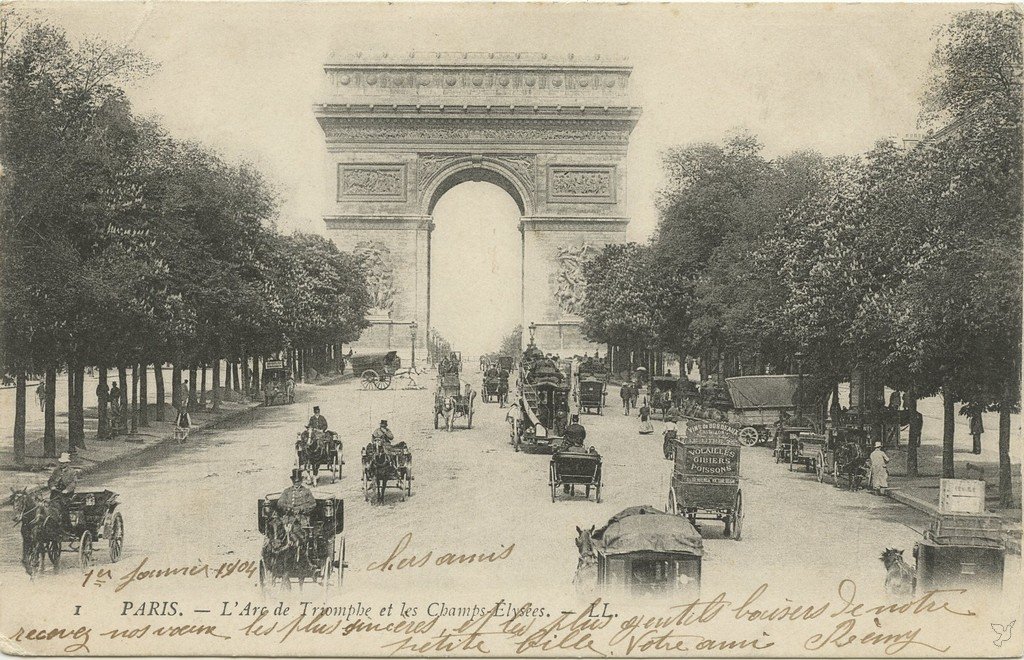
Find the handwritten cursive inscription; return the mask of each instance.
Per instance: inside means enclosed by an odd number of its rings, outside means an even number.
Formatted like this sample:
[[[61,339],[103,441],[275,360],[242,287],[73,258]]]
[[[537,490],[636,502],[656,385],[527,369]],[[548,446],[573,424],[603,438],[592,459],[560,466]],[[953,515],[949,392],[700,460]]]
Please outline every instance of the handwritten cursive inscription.
[[[408,532],[402,537],[386,559],[378,562],[372,562],[367,566],[367,570],[384,572],[414,568],[422,568],[430,565],[439,566],[453,566],[467,564],[494,563],[508,559],[513,553],[515,546],[514,542],[499,552],[495,551],[487,553],[459,553],[447,552],[439,555],[435,558],[433,550],[429,550],[423,555],[410,554],[406,552],[412,540],[412,533]]]

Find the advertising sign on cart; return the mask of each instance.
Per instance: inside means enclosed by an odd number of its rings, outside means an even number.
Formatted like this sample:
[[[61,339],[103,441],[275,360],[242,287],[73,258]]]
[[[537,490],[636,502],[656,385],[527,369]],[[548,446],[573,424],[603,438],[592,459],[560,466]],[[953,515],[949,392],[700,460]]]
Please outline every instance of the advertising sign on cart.
[[[701,508],[731,508],[734,504],[739,483],[740,455],[740,444],[738,430],[726,423],[713,421],[700,421],[687,424],[686,432],[676,453],[673,480],[677,498],[683,506],[697,505]]]

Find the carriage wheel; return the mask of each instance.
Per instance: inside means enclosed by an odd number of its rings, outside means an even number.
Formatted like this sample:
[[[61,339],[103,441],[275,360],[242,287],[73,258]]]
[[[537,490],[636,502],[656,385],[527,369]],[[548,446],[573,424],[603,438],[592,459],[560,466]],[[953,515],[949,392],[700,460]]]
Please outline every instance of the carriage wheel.
[[[342,464],[343,464],[342,457],[342,450],[340,446],[335,451],[335,464],[332,469],[332,484],[337,482],[341,478]]]
[[[732,534],[733,540],[740,541],[742,536],[742,522],[744,515],[742,501],[742,493],[739,489],[737,492],[735,507],[733,513],[733,527]]]
[[[841,488],[841,479],[839,462],[837,459],[833,466],[833,485],[837,488]]]
[[[814,459],[813,465],[817,481],[820,483],[824,483],[825,474],[824,457],[823,453],[819,452]]]
[[[388,373],[384,373],[379,376],[379,378],[374,384],[377,390],[386,390],[390,386],[392,382],[392,375]]]
[[[110,561],[116,563],[121,558],[124,544],[124,525],[122,516],[120,512],[116,512],[113,519],[111,533],[108,541]]]
[[[742,428],[739,432],[739,440],[742,446],[747,447],[752,447],[756,446],[759,440],[759,433],[754,427],[749,426]]]
[[[336,537],[332,537],[332,544],[330,554],[325,560],[321,573],[321,584],[323,589],[325,600],[328,596],[330,591],[330,585],[332,577],[335,573],[337,559],[337,542]]]
[[[411,497],[412,491],[412,479],[413,481],[412,473],[412,469],[410,465],[406,469],[407,495]]]
[[[680,511],[678,505],[677,497],[675,493],[674,488],[670,488],[668,496],[667,512],[673,515],[679,515]]]
[[[348,566],[346,558],[346,541],[345,537],[342,537],[341,542],[341,553],[340,560],[338,563],[338,576],[337,583],[340,589],[343,583],[344,571]]]
[[[361,373],[361,378],[364,389],[370,389],[376,386],[378,378],[377,372],[371,369],[367,369]]]
[[[555,464],[552,462],[549,467],[549,483],[551,491],[551,498],[553,504],[556,501],[557,483]]]
[[[60,560],[62,552],[61,540],[53,540],[48,543],[46,553],[53,567],[55,572],[59,572],[60,568]]]
[[[82,534],[79,543],[79,559],[80,567],[83,569],[93,564],[93,537],[90,530],[85,530]]]

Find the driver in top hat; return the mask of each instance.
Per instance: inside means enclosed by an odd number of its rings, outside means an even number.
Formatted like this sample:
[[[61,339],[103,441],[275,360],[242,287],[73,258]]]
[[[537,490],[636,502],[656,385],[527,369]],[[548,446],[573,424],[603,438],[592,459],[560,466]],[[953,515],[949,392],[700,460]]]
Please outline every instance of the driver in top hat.
[[[301,529],[309,524],[309,515],[316,508],[316,500],[312,493],[302,482],[303,474],[301,469],[293,468],[291,475],[292,485],[281,493],[276,505],[288,530],[288,536],[292,545],[296,545],[301,539],[302,533]]]
[[[394,440],[394,434],[388,427],[388,422],[386,419],[380,421],[379,427],[373,431],[371,437],[375,441],[390,443]]]
[[[314,414],[310,417],[307,424],[307,428],[323,431],[328,430],[328,423],[325,417],[321,415],[319,406],[314,406],[313,411]]]
[[[65,527],[70,527],[69,503],[70,497],[74,492],[77,484],[77,474],[71,466],[71,459],[69,453],[63,452],[58,459],[58,464],[48,479],[48,488],[50,492],[50,500],[59,507]]]

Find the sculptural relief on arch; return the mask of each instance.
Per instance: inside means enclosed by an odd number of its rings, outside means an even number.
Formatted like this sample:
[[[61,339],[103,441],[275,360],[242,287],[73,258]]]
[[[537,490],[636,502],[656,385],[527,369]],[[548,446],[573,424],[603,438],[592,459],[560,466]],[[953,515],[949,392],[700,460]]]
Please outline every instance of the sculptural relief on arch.
[[[352,55],[325,63],[324,91],[314,110],[326,144],[324,218],[330,237],[344,250],[356,250],[388,272],[370,275],[375,307],[357,348],[407,351],[409,343],[408,323],[429,328],[430,239],[434,206],[446,191],[464,181],[487,181],[504,189],[520,207],[522,244],[509,247],[523,253],[522,324],[536,324],[536,342],[566,355],[595,348],[580,333],[581,263],[604,244],[623,241],[626,227],[625,160],[630,135],[641,111],[629,102],[630,65],[620,60],[525,53],[414,53],[397,57]],[[426,332],[418,333],[418,345],[424,348]]]

